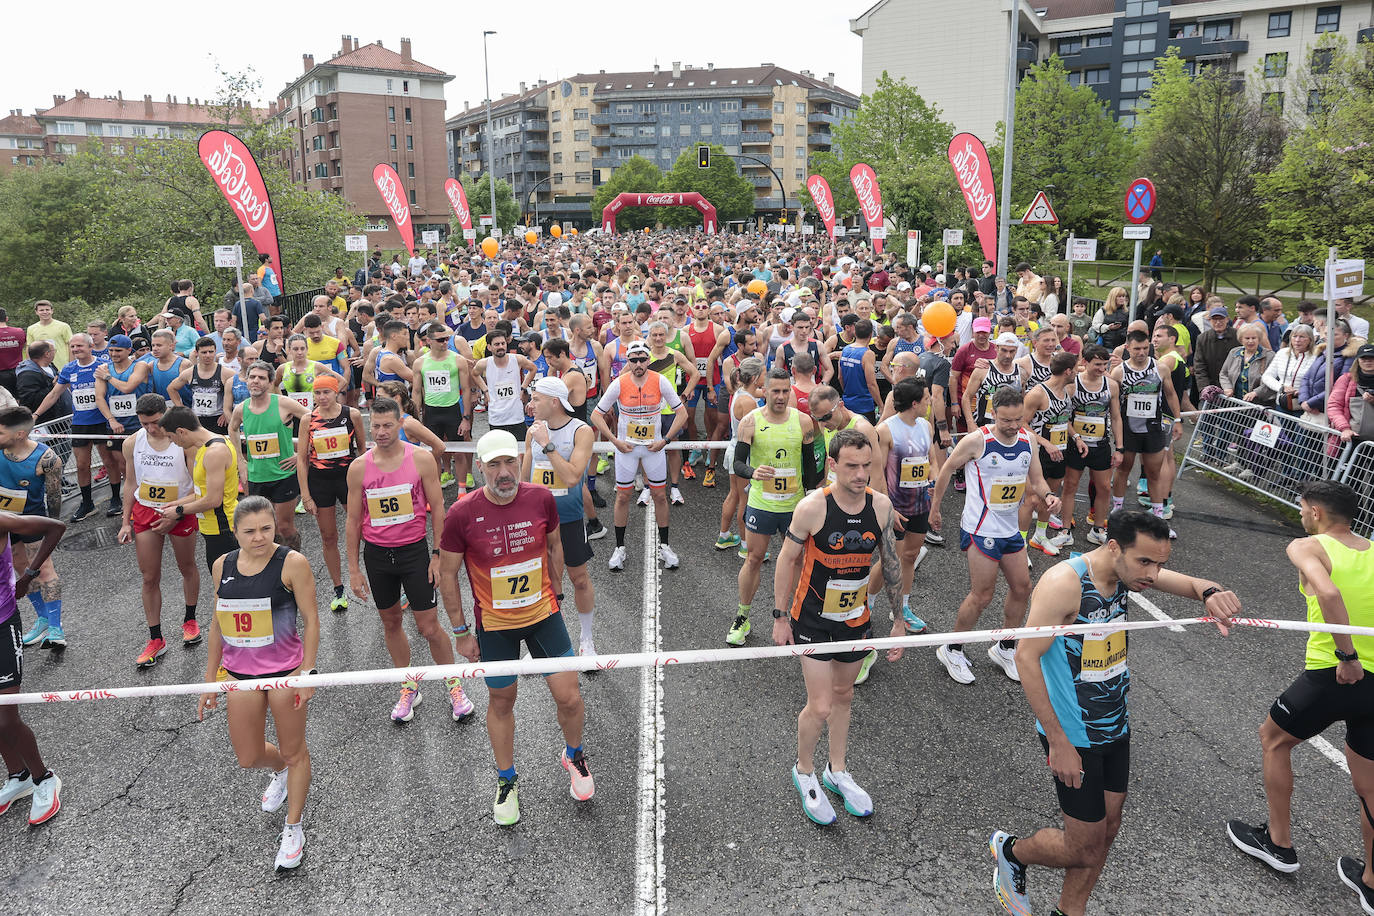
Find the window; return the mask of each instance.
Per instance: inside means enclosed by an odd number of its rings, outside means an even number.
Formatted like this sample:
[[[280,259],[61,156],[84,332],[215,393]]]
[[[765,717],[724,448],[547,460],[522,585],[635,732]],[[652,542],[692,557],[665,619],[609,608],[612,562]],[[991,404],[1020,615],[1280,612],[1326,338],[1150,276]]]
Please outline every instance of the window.
[[[706,100],[697,102],[697,109],[701,112],[709,112],[713,111],[714,106],[712,101]]]
[[[1149,22],[1129,23],[1125,25],[1124,34],[1127,37],[1138,37],[1155,35],[1157,31],[1157,21],[1147,21]]]
[[[635,151],[629,148],[623,147],[615,149],[615,158],[620,159],[628,159],[637,154]]]
[[[1311,70],[1313,74],[1325,74],[1329,72],[1333,61],[1333,49],[1329,48],[1320,48],[1312,51],[1311,58]]]
[[[387,116],[388,122],[393,123],[396,121],[396,115],[394,106],[388,106],[387,111]]]
[[[73,135],[77,133],[75,122],[58,122],[57,127],[57,132],[61,135]]]
[[[805,175],[805,169],[801,168],[796,168],[794,174],[794,178],[799,181],[804,181],[806,176]]]
[[[404,107],[404,120],[407,124],[412,122],[412,109],[409,107]]]
[[[1135,114],[1126,114],[1120,116],[1117,120],[1122,127],[1131,128],[1136,125],[1137,117]]]
[[[801,146],[794,147],[794,158],[805,159],[805,147]]]
[[[324,163],[317,163],[313,169],[313,174],[315,178],[324,178],[328,177],[328,166]]]
[[[1123,42],[1123,54],[1127,55],[1144,54],[1154,54],[1156,46],[1156,40],[1152,38],[1148,39],[1128,39]]]
[[[799,138],[805,137],[807,133],[806,125],[802,124],[798,124],[795,128],[795,136]]]
[[[412,161],[411,163],[407,163],[407,177],[411,178],[415,178],[415,165]]]
[[[1321,92],[1317,90],[1310,90],[1307,97],[1306,108],[1307,115],[1311,116],[1321,112],[1323,105]]]
[[[397,162],[393,161],[391,164],[392,169],[398,171],[399,171],[399,167]]]
[[[562,138],[562,131],[554,131],[551,136],[552,142],[556,143],[561,142]]]
[[[397,149],[397,135],[391,134],[389,137],[389,147],[392,151]]]
[[[550,120],[553,122],[560,122],[562,118],[561,119],[562,111],[559,109],[554,109],[551,114]]]
[[[402,93],[408,93],[409,89],[409,80],[402,80]]]
[[[1317,11],[1315,32],[1319,34],[1326,32],[1338,31],[1340,27],[1340,7],[1335,5],[1330,7],[1320,7]]]
[[[574,130],[574,142],[587,142],[590,138],[590,131],[587,129]]]
[[[334,162],[334,168],[333,175],[337,177],[342,176],[342,162]]]
[[[97,123],[87,125],[87,131],[90,136],[102,136],[102,126]]]
[[[722,136],[731,135],[737,135],[739,131],[739,125],[736,123],[725,123],[720,126],[720,132]]]
[[[1286,75],[1288,56],[1288,52],[1275,52],[1264,55],[1264,77],[1269,78],[1278,78]]]
[[[1202,41],[1217,41],[1230,39],[1233,34],[1233,20],[1228,20],[1203,23],[1202,29]]]
[[[590,151],[586,150],[576,150],[574,153],[574,162],[586,162],[590,161]]]
[[[720,104],[720,112],[735,112],[739,110],[740,104],[738,100],[723,100]]]
[[[415,205],[417,201],[417,197],[415,189],[410,189],[408,193],[409,201],[410,205]]]
[[[672,153],[670,149],[664,148],[660,150],[660,158],[665,159],[672,159]]]
[[[662,137],[670,137],[672,134],[672,129],[670,125],[661,125],[660,132]]]
[[[1275,116],[1279,116],[1283,114],[1284,93],[1280,92],[1270,92],[1262,94],[1262,107],[1269,113]]]
[[[113,144],[111,147],[111,153],[115,155],[123,155],[124,151],[124,146],[121,144]]]
[[[1155,15],[1158,13],[1158,0],[1128,0],[1125,7],[1125,15],[1128,17],[1133,17]]]
[[[338,131],[330,133],[329,140],[329,148],[338,148],[340,144],[339,139],[340,135]]]
[[[1267,38],[1273,38],[1289,37],[1291,30],[1291,12],[1270,13],[1268,19]],[[1281,93],[1280,95],[1280,109],[1281,107]]]
[[[573,120],[589,120],[589,110],[585,108],[581,108],[579,109],[574,109],[573,114]]]
[[[413,150],[414,148],[413,135],[407,134],[406,137],[406,150]]]
[[[1110,68],[1097,68],[1087,70],[1070,72],[1069,81],[1071,85],[1100,85],[1108,82],[1110,75]]]
[[[106,135],[112,137],[118,137],[122,136],[122,125],[108,125],[106,131]]]
[[[691,110],[691,102],[678,102],[678,109],[679,113],[689,113]]]
[[[1121,81],[1121,89],[1123,92],[1144,91],[1149,90],[1152,86],[1152,76],[1146,75],[1143,76],[1123,78]]]
[[[1057,52],[1061,57],[1070,55],[1080,53],[1082,49],[1082,41],[1079,37],[1060,39],[1057,46]]]
[[[795,103],[795,113],[798,115],[806,115],[806,104],[803,100]]]
[[[328,119],[331,120],[337,120],[338,116],[338,112],[337,103],[332,103],[328,105],[327,111]]]
[[[77,150],[76,144],[72,143],[57,143],[57,152],[61,154],[75,154]]]
[[[700,136],[704,137],[708,137],[712,136],[714,126],[708,123],[700,125]]]
[[[635,135],[641,137],[646,137],[651,138],[655,136],[655,128],[651,125],[641,125],[635,129]]]
[[[773,146],[773,155],[777,158],[782,159],[785,155],[785,146]]]
[[[589,88],[585,85],[581,85],[579,88],[579,96],[584,97],[588,96],[589,92]]]
[[[562,152],[556,152],[552,154],[552,160],[554,164],[561,164],[563,160],[563,156]]]
[[[691,124],[681,124],[679,127],[679,136],[683,137],[687,137],[691,136]]]
[[[132,127],[132,136],[137,137],[147,137],[147,128],[141,125]]]
[[[393,92],[393,79],[386,79],[386,92],[389,93]]]
[[[619,103],[614,106],[614,113],[618,115],[629,115],[634,113],[634,108],[633,104],[627,103]]]
[[[773,110],[775,114],[784,114],[784,103],[781,101],[775,101],[773,106]]]
[[[591,183],[591,173],[587,171],[575,173],[575,183]]]
[[[324,137],[317,135],[312,138],[311,150],[318,151],[324,149]]]

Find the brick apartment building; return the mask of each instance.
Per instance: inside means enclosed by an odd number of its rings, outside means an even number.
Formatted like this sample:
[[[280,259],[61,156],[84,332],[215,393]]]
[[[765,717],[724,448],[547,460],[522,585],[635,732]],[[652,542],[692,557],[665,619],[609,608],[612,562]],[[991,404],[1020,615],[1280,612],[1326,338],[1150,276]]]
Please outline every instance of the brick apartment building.
[[[365,215],[369,244],[393,249],[403,245],[373,180],[373,169],[379,162],[393,165],[408,196],[417,246],[425,228],[447,232],[450,208],[442,186],[449,175],[444,132],[445,110],[444,85],[454,77],[414,59],[410,38],[401,38],[399,52],[385,48],[380,41],[364,45],[346,34],[338,51],[328,60],[317,64],[312,54],[303,55],[303,73],[283,89],[269,110],[272,116],[294,135],[289,160],[292,179],[305,187],[343,195]]]

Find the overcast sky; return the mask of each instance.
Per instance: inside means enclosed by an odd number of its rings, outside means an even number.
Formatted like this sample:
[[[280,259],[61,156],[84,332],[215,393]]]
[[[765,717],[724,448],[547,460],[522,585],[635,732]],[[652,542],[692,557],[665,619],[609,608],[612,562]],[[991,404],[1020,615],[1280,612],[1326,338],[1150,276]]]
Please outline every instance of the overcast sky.
[[[33,38],[57,25],[50,15],[32,4],[22,4],[8,15],[19,19],[6,50],[3,110],[22,108],[25,113],[51,106],[54,93],[70,96],[79,88],[97,97],[123,91],[125,98],[212,97],[217,93],[216,63],[233,72],[251,64],[261,81],[264,102],[301,73],[303,52],[322,62],[340,48],[343,33],[399,51],[399,38],[411,37],[415,59],[455,75],[445,89],[449,116],[459,111],[465,98],[475,104],[484,98],[482,30],[489,29],[492,98],[518,90],[519,81],[553,80],[580,72],[646,70],[680,61],[692,65],[747,66],[768,62],[796,71],[835,72],[838,87],[860,93],[861,39],[848,30],[848,21],[872,4],[867,0],[745,0],[708,0],[671,4],[602,0],[593,3],[535,0],[471,4],[395,4],[370,0],[267,4],[136,2],[127,5],[75,0],[61,6],[62,32],[53,42]]]

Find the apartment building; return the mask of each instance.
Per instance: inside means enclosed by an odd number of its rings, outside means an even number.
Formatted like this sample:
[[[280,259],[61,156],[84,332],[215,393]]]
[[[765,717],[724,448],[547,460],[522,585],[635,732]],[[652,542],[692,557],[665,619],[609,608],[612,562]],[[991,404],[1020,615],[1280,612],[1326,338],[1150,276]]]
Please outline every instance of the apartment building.
[[[1259,74],[1267,101],[1286,112],[1299,114],[1319,101],[1312,86],[1293,85],[1293,75],[1307,69],[1318,72],[1328,58],[1313,46],[1334,33],[1351,44],[1374,38],[1374,0],[1339,3],[1326,0],[1281,3],[1270,0],[1006,0],[971,4],[952,0],[881,0],[850,22],[851,31],[863,37],[862,90],[869,93],[882,72],[905,78],[955,126],[990,140],[1004,113],[1008,79],[1008,57],[1015,53],[1019,72],[1055,53],[1063,60],[1073,83],[1091,85],[1126,125],[1133,125],[1143,95],[1150,87],[1154,59],[1175,45],[1192,68],[1217,67],[1240,74]],[[965,36],[970,40],[911,43],[910,34]],[[1008,12],[1015,2],[1019,31],[1015,51],[1010,47]]]
[[[286,86],[270,106],[270,115],[292,134],[288,160],[293,180],[305,187],[342,195],[364,213],[370,244],[399,249],[403,243],[373,182],[373,170],[378,163],[389,163],[400,177],[408,199],[417,245],[424,229],[437,229],[446,234],[449,222],[449,205],[442,186],[449,173],[444,139],[445,85],[454,77],[413,58],[411,39],[401,38],[399,52],[384,47],[380,41],[364,45],[346,34],[332,58],[317,64],[312,54],[302,55],[302,74]]]
[[[774,217],[799,206],[797,191],[804,187],[812,154],[832,148],[831,127],[853,113],[860,99],[834,84],[833,73],[821,79],[807,71],[793,72],[768,63],[742,68],[700,67],[673,62],[673,67],[634,72],[578,74],[561,80],[521,86],[521,91],[493,102],[492,111],[496,175],[512,182],[517,199],[527,211],[537,206],[540,216],[594,223],[589,206],[596,187],[610,179],[616,168],[635,155],[650,159],[667,172],[681,154],[702,144],[723,145],[755,188],[755,215]],[[479,177],[487,169],[485,107],[465,104],[462,113],[448,121],[451,172]]]
[[[42,127],[34,116],[22,114],[22,110],[12,110],[0,120],[0,175],[14,168],[38,165],[45,157],[45,147]]]

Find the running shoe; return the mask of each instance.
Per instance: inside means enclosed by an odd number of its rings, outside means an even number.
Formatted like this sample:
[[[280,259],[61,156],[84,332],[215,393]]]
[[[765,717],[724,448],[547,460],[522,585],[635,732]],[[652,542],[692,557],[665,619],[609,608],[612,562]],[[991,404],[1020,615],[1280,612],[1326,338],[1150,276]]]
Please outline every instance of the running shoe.
[[[1059,552],[1059,548],[1051,540],[1046,532],[1037,531],[1031,538],[1029,542],[1029,546],[1038,550],[1049,556],[1057,556]]]
[[[987,653],[991,661],[1001,668],[1010,680],[1020,683],[1020,678],[1015,659],[1015,648],[1005,648],[995,643],[988,648]]]
[[[1006,913],[1016,916],[1031,916],[1030,903],[1026,889],[1025,866],[1013,863],[1002,853],[1006,842],[1015,838],[1000,829],[992,835],[989,841],[989,848],[996,861],[994,876],[994,887],[998,901]]]
[[[836,814],[828,799],[822,791],[819,782],[814,773],[802,775],[794,765],[792,769],[792,780],[801,797],[805,814],[813,822],[822,826],[829,826],[835,822]]]
[[[455,677],[448,687],[448,695],[450,702],[453,721],[462,721],[473,714],[475,709],[474,705],[464,692],[460,680]]]
[[[952,650],[943,645],[936,648],[937,658],[943,665],[952,679],[961,684],[970,684],[974,682],[975,678],[967,658],[962,650]]]
[[[1093,514],[1093,510],[1090,509],[1087,515],[1086,520],[1087,525],[1091,527],[1106,527],[1104,526],[1099,526]]]
[[[1242,470],[1242,465],[1238,462],[1230,462],[1222,468],[1222,473],[1235,474]]]
[[[53,650],[60,651],[64,650],[67,646],[67,641],[63,630],[60,624],[50,624],[43,638],[42,647]]]
[[[1365,863],[1352,857],[1342,856],[1337,859],[1337,873],[1341,881],[1357,893],[1363,913],[1374,914],[1374,889],[1364,883],[1362,877]]]
[[[188,620],[183,622],[182,628],[183,636],[183,645],[187,647],[195,645],[202,641],[203,635],[196,620]]]
[[[708,467],[703,471],[702,488],[714,488],[716,485],[716,472],[714,467]]]
[[[942,546],[945,544],[945,540],[939,531],[931,530],[927,532],[925,539],[925,545]]]
[[[1102,527],[1092,527],[1086,537],[1087,541],[1094,544],[1103,545],[1107,544],[1107,536],[1106,529]]]
[[[877,651],[875,649],[869,651],[864,657],[857,675],[854,682],[855,686],[865,683],[869,677],[873,665],[877,658]]]
[[[447,488],[457,482],[456,477],[451,472],[445,471],[440,474],[440,479],[441,487]]]
[[[391,717],[394,722],[409,722],[413,718],[415,708],[422,704],[422,696],[417,686],[408,684],[402,687],[399,698],[392,711]]]
[[[841,797],[845,808],[850,814],[859,817],[868,817],[874,812],[871,798],[867,792],[858,786],[848,771],[833,772],[828,764],[822,776],[822,783],[825,788]]]
[[[743,615],[737,615],[733,622],[731,627],[727,634],[726,641],[729,645],[738,647],[743,645],[751,631],[751,625],[747,617]]]
[[[79,523],[94,514],[96,509],[93,503],[82,503],[77,509],[70,519],[71,523]]]
[[[603,496],[598,491],[595,487],[591,487],[591,500],[594,507],[598,509],[603,509],[607,507],[607,502]]]
[[[299,866],[303,857],[304,835],[302,824],[286,824],[283,830],[279,848],[275,861],[275,870],[280,871],[293,869]]]
[[[112,497],[109,501],[105,515],[110,518],[121,516],[123,511],[122,500],[117,497]]]
[[[956,492],[965,492],[966,488],[966,482],[962,479],[956,478],[954,484],[954,488]]]
[[[599,474],[605,474],[609,470],[611,463],[611,459],[609,454],[603,454],[598,462],[596,473]]]
[[[60,778],[49,770],[49,775],[40,782],[35,782],[33,786],[29,824],[35,826],[45,822],[57,814],[61,807],[60,794],[62,784]]]
[[[637,500],[637,504],[642,507],[647,507],[650,503],[651,496],[649,489],[646,488],[641,490],[640,495]]]
[[[520,818],[517,787],[517,779],[507,779],[498,777],[498,789],[493,808],[493,819],[499,826],[512,826],[519,822]]]
[[[627,552],[625,546],[617,546],[610,557],[608,563],[608,567],[612,570],[623,570],[625,565],[626,556]]]
[[[286,800],[288,793],[288,770],[284,769],[280,771],[274,771],[269,782],[262,793],[261,806],[264,812],[273,813],[280,809]]]
[[[98,468],[94,476],[94,482],[98,483],[106,480],[108,475],[107,468],[103,467]]]
[[[475,478],[470,472],[466,476],[464,486],[470,490],[476,488]]]
[[[1247,468],[1242,468],[1236,476],[1241,480],[1248,481],[1254,479],[1256,475],[1253,469]]]
[[[570,760],[565,747],[561,754],[561,763],[563,767],[570,775],[570,796],[577,800],[584,801],[591,799],[594,793],[594,780],[589,770],[584,752],[580,748]]]
[[[1048,519],[1048,528],[1057,531],[1062,529],[1065,527],[1061,518],[1057,515],[1051,514]]]
[[[136,659],[136,668],[144,669],[153,667],[167,651],[166,640],[160,639],[150,639],[142,652]]]
[[[1063,528],[1058,535],[1050,538],[1050,543],[1057,548],[1061,548],[1067,546],[1072,545],[1074,541],[1074,536],[1072,530],[1068,528]]]
[[[742,560],[747,560],[749,554],[747,544],[742,543],[736,555]],[[765,555],[763,562],[766,563],[771,559],[771,551],[767,551]]]
[[[703,456],[702,450],[698,449],[692,449],[689,453],[686,464],[689,466],[700,464],[702,460]]]
[[[330,610],[333,612],[342,612],[347,610],[349,606],[349,602],[346,594],[332,598],[330,604]]]
[[[586,540],[591,541],[604,538],[608,533],[606,528],[599,520],[594,518],[587,523],[586,530]]]
[[[740,536],[730,531],[724,536],[718,538],[714,545],[715,549],[720,550],[726,550],[738,546],[741,542]]]
[[[474,411],[478,413],[485,413],[487,409],[485,403],[478,402],[474,407]]]
[[[597,655],[594,643],[591,639],[585,639],[580,642],[579,646],[578,655],[582,657],[593,657]]]
[[[1164,520],[1172,520],[1174,513],[1174,502],[1172,497],[1170,497],[1165,500],[1163,516]]]
[[[0,814],[4,814],[19,799],[32,795],[35,788],[31,776],[26,774],[22,780],[10,775],[0,788]]]
[[[46,635],[49,625],[45,617],[40,616],[35,621],[29,632],[22,637],[22,645],[27,647],[42,643]]]
[[[910,609],[909,604],[902,607],[902,615],[909,634],[916,634],[926,631],[927,627],[927,623]]]
[[[677,486],[673,484],[670,488],[669,496],[671,505],[685,505],[685,499]]]
[[[306,511],[303,505],[303,501],[298,501],[297,505],[295,509],[295,515],[301,515],[306,514]]]
[[[1281,873],[1290,874],[1296,872],[1301,868],[1294,848],[1277,846],[1270,838],[1267,823],[1252,826],[1240,820],[1233,819],[1227,822],[1226,832],[1233,844],[1242,851],[1258,859]]]
[[[681,478],[687,480],[692,480],[696,478],[696,473],[692,466],[689,464],[684,463],[681,469]]]
[[[667,544],[660,544],[660,558],[665,569],[674,569],[679,567],[680,563],[679,557],[671,547]]]
[[[913,564],[913,568],[919,568],[921,562],[925,559],[929,552],[927,547],[923,544]]]

